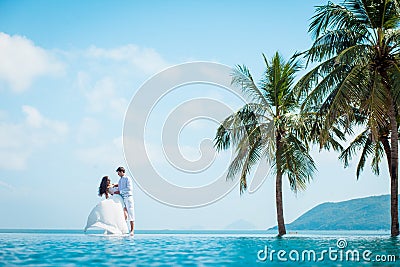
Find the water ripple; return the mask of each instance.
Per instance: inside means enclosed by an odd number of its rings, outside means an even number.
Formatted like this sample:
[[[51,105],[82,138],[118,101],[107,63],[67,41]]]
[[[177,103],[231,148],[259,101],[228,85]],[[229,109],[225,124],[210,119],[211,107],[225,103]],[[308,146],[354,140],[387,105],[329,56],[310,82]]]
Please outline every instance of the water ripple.
[[[277,263],[276,253],[273,260],[260,261],[257,257],[257,253],[265,248],[271,251],[285,250],[287,254],[292,251],[314,250],[318,252],[330,248],[339,250],[336,243],[340,237],[325,237],[289,236],[284,238],[252,236],[226,236],[220,235],[212,236],[190,235],[136,235],[134,239],[129,237],[112,237],[77,234],[62,235],[58,234],[34,234],[30,233],[12,234],[2,233],[0,237],[0,266],[90,266],[109,266],[113,265],[122,266],[243,266],[266,265],[271,266]],[[400,260],[400,241],[386,236],[347,236],[345,239],[348,250],[371,251],[375,255],[395,255],[397,264]],[[365,262],[333,261],[328,259],[321,262],[296,262],[292,261],[280,262],[286,265],[323,266],[376,266],[377,262]],[[384,266],[395,266],[395,262],[389,262]]]

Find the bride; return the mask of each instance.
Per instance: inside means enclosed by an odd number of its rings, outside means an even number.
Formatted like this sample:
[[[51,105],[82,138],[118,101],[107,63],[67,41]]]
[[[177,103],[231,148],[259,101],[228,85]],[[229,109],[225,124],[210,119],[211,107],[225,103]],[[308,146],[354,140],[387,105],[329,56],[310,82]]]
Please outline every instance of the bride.
[[[106,198],[96,205],[90,213],[88,217],[86,226],[84,230],[86,232],[90,228],[99,228],[105,230],[105,233],[118,234],[124,234],[129,233],[126,221],[126,215],[124,211],[125,207],[122,197],[118,194],[114,194],[118,189],[117,185],[110,184],[110,179],[105,175],[102,179],[99,189],[99,195],[101,198],[104,194]]]

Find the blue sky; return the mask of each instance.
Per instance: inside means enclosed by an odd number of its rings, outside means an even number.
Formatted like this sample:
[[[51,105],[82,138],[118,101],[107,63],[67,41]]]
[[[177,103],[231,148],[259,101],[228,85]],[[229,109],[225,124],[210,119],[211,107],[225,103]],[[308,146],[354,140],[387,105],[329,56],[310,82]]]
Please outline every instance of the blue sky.
[[[145,81],[167,67],[191,61],[212,61],[227,65],[246,64],[255,76],[259,77],[263,70],[262,52],[271,57],[277,50],[286,58],[309,47],[312,41],[307,31],[315,5],[327,3],[319,0],[253,1],[123,1],[13,1],[1,0],[0,5],[0,92],[2,101],[0,107],[0,214],[8,214],[0,222],[0,228],[57,228],[82,229],[91,209],[99,200],[97,190],[102,175],[109,175],[115,183],[118,179],[114,168],[125,164],[122,142],[124,115],[131,99]],[[182,209],[164,205],[145,194],[139,187],[135,187],[137,229],[223,229],[235,221],[246,221],[256,229],[265,229],[276,224],[273,178],[268,178],[257,192],[240,196],[238,187],[216,203],[194,209]],[[374,176],[367,167],[359,181],[355,179],[354,163],[344,171],[335,153],[319,152],[314,148],[313,154],[317,162],[318,170],[307,191],[293,195],[285,180],[284,203],[285,220],[290,222],[309,209],[322,202],[343,200],[364,196],[386,194],[390,191],[386,166],[383,162],[381,177]],[[197,138],[213,138],[217,126],[213,123],[187,131],[182,136],[183,154],[190,158],[199,157]],[[230,97],[217,89],[208,87],[195,93],[193,88],[164,99],[163,108],[171,108],[192,97],[213,97],[230,101]],[[213,177],[204,177],[195,183],[208,183]],[[154,125],[154,131],[159,130],[160,126]]]

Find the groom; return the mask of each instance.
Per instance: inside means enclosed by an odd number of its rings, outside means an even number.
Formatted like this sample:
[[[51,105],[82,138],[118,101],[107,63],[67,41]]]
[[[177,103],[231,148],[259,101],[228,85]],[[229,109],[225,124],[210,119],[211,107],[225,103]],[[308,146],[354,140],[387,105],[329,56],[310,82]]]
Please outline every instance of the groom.
[[[120,194],[123,199],[128,215],[128,219],[130,222],[131,231],[130,229],[130,235],[133,235],[134,231],[134,223],[135,217],[134,210],[133,189],[133,184],[132,179],[128,176],[125,175],[125,171],[124,167],[118,167],[116,171],[118,175],[120,178],[118,182],[118,190],[115,194]]]

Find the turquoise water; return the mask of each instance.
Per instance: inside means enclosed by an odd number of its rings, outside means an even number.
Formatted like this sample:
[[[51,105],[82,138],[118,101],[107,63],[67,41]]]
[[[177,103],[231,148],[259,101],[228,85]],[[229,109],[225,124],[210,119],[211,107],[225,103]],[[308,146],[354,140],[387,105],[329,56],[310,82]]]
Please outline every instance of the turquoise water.
[[[299,265],[306,266],[400,266],[400,238],[390,238],[387,233],[361,232],[312,232],[291,234],[279,239],[272,234],[266,234],[259,232],[240,232],[200,231],[196,232],[182,231],[138,231],[133,238],[127,237],[104,236],[95,231],[90,234],[84,234],[80,231],[30,230],[0,230],[0,266],[161,266],[273,266],[278,265],[295,266]]]

